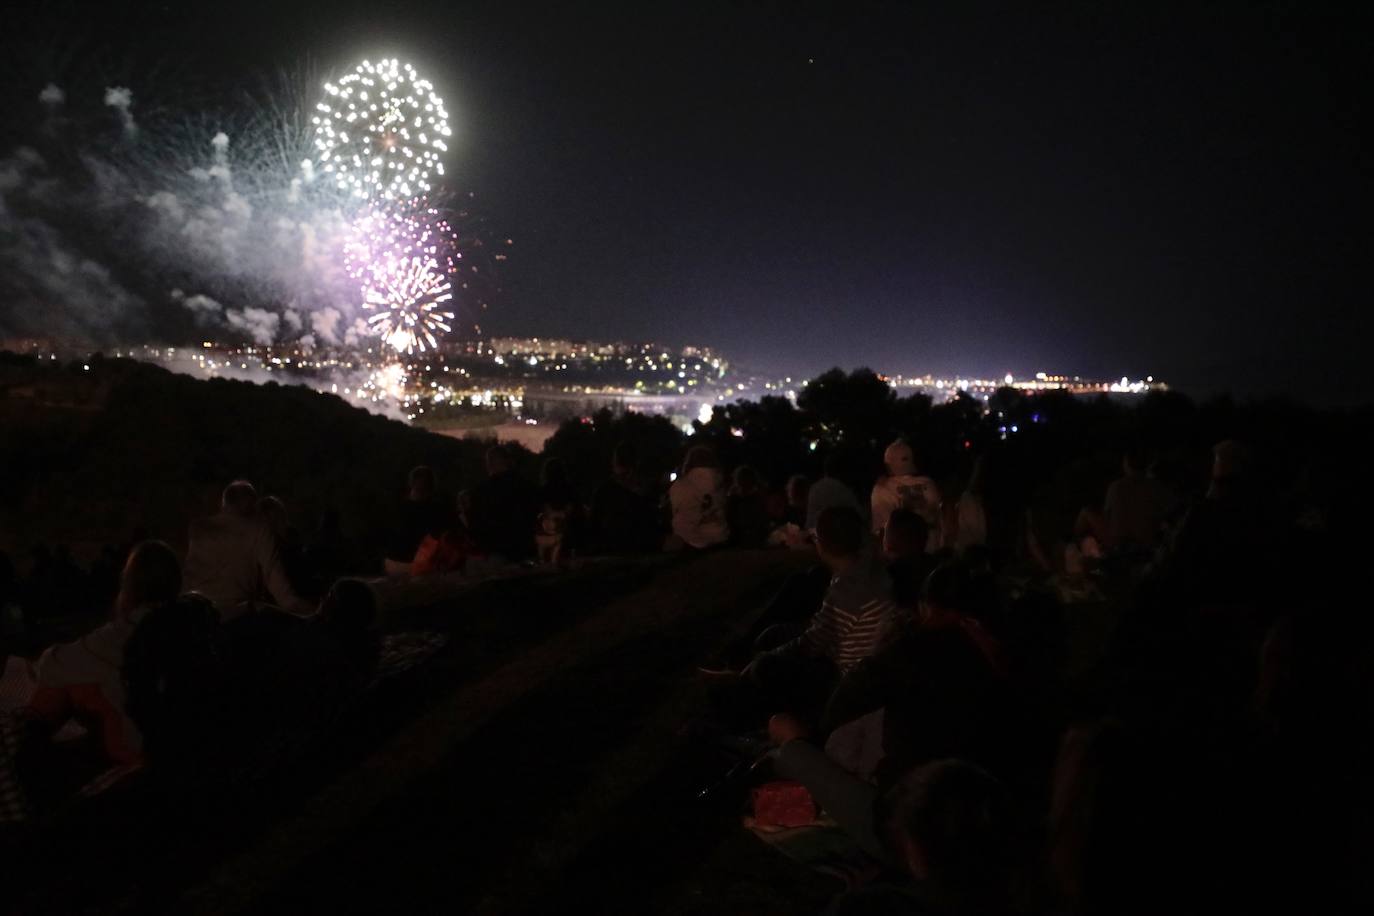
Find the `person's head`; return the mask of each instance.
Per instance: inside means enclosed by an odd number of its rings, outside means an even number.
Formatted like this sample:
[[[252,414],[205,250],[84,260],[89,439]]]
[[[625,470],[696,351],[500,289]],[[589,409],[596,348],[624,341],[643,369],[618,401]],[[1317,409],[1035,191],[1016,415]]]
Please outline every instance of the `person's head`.
[[[909,443],[902,439],[897,439],[888,446],[884,453],[884,463],[887,473],[892,476],[916,475],[917,469],[914,452]]]
[[[1133,444],[1125,450],[1123,454],[1122,467],[1123,473],[1129,476],[1137,476],[1145,474],[1149,467],[1149,452],[1143,445]]]
[[[140,621],[125,646],[122,669],[128,713],[142,734],[145,751],[155,766],[179,763],[197,765],[213,754],[215,741],[221,739],[229,670],[229,642],[214,605],[201,595],[189,594],[151,609]]]
[[[786,496],[789,505],[793,507],[806,507],[810,485],[809,479],[805,475],[797,474],[789,478],[786,485]]]
[[[488,449],[485,455],[485,462],[488,475],[494,477],[507,473],[511,470],[513,465],[509,451],[503,445],[494,445]]]
[[[1056,888],[1070,912],[1149,912],[1152,908],[1129,908],[1151,880],[1148,876],[1148,856],[1174,819],[1149,798],[1151,788],[1169,775],[1150,772],[1154,768],[1147,760],[1147,748],[1119,723],[1110,720],[1070,728],[1063,736],[1054,769],[1049,820],[1049,867]]]
[[[971,600],[972,584],[967,568],[958,561],[944,563],[931,572],[922,589],[918,615],[923,623],[937,623],[966,614]]]
[[[865,525],[857,510],[847,506],[832,506],[822,510],[817,518],[816,533],[817,550],[822,561],[833,571],[850,567],[859,557],[863,549],[865,533]]]
[[[685,476],[691,471],[697,468],[718,468],[719,464],[714,451],[709,446],[700,445],[690,448],[684,458],[680,476]]]
[[[548,458],[542,463],[540,479],[542,485],[553,487],[566,487],[569,483],[569,477],[565,463],[560,458]]]
[[[935,886],[943,894],[962,902],[999,900],[1008,893],[1013,858],[1014,834],[1010,801],[1004,786],[984,770],[968,762],[950,759],[928,763],[911,771],[881,798],[876,813],[892,857],[918,880]]]
[[[617,476],[626,476],[638,472],[639,462],[638,451],[633,442],[627,441],[622,441],[616,445],[612,455],[612,472]]]
[[[733,488],[737,493],[746,495],[756,493],[761,487],[761,481],[757,472],[750,465],[741,465],[735,468],[732,477]]]
[[[273,534],[280,538],[286,531],[289,526],[289,520],[286,507],[282,500],[274,496],[266,496],[259,500],[257,508],[258,514],[264,521]]]
[[[221,507],[227,512],[243,517],[250,517],[257,511],[258,497],[255,487],[248,480],[235,480],[226,486],[221,497]]]
[[[408,498],[415,501],[424,501],[432,498],[436,489],[436,475],[430,466],[421,465],[412,468],[408,476]]]
[[[849,464],[844,453],[838,450],[832,450],[825,458],[823,464],[823,476],[830,478],[843,480],[847,473]]]
[[[116,615],[125,618],[136,609],[157,606],[173,601],[181,593],[182,579],[180,563],[175,553],[164,542],[151,540],[141,542],[133,548],[123,569],[115,605]]]
[[[373,591],[366,583],[356,579],[339,579],[321,601],[318,612],[322,620],[348,630],[365,631],[372,627],[376,618],[376,601]]]
[[[906,557],[922,555],[926,551],[929,529],[927,522],[918,514],[908,509],[900,508],[893,511],[883,532],[883,553],[890,561]]]

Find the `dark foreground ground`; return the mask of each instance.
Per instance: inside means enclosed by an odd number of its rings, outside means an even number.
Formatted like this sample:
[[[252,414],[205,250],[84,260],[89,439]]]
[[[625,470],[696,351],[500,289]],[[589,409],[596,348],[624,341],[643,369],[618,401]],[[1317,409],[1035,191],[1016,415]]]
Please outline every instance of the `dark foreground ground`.
[[[295,772],[235,803],[231,814],[162,827],[146,852],[159,858],[120,869],[105,898],[88,888],[81,908],[93,911],[154,909],[191,913],[420,912],[786,913],[819,911],[837,887],[767,848],[740,827],[737,806],[699,803],[695,793],[724,769],[678,733],[701,699],[695,668],[741,636],[786,575],[803,560],[783,552],[722,552],[693,558],[663,558],[479,585],[427,608],[391,616],[390,629],[439,629],[451,638],[446,649],[399,684],[392,684]],[[74,901],[59,890],[31,895],[29,911],[63,911]]]

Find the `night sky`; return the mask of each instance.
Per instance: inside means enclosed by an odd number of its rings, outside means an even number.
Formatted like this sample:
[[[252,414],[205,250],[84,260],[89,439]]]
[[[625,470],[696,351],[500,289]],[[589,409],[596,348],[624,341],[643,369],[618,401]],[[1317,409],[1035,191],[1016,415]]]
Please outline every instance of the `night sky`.
[[[895,372],[1029,373],[1041,369],[1095,376],[1158,375],[1196,393],[1286,391],[1306,399],[1374,399],[1365,371],[1368,154],[1356,139],[1369,83],[1369,16],[1305,3],[1224,6],[1141,4],[639,4],[593,9],[587,4],[231,3],[208,12],[125,4],[69,5],[62,27],[25,31],[24,66],[104,68],[220,88],[307,61],[323,73],[341,73],[366,55],[410,58],[448,100],[456,140],[448,160],[455,187],[474,192],[492,223],[515,241],[502,308],[485,320],[488,332],[711,344],[752,369],[804,375],[835,364]]]

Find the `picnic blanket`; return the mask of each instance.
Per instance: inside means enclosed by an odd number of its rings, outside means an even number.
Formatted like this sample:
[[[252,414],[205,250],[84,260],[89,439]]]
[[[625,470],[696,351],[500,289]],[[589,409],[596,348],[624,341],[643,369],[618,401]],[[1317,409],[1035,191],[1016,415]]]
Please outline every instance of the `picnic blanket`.
[[[743,818],[743,825],[766,844],[789,858],[838,881],[848,890],[867,883],[880,873],[880,866],[863,852],[855,841],[829,817],[823,811],[811,825],[790,828],[758,825],[751,816]]]

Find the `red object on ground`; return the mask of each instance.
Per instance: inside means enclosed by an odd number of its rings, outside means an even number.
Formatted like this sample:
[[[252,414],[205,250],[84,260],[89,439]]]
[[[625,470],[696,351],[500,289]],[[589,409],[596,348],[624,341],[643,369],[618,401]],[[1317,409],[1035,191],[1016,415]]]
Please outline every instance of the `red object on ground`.
[[[813,824],[816,816],[816,805],[805,786],[795,781],[775,781],[753,789],[752,796],[755,823],[761,826],[798,827]]]

